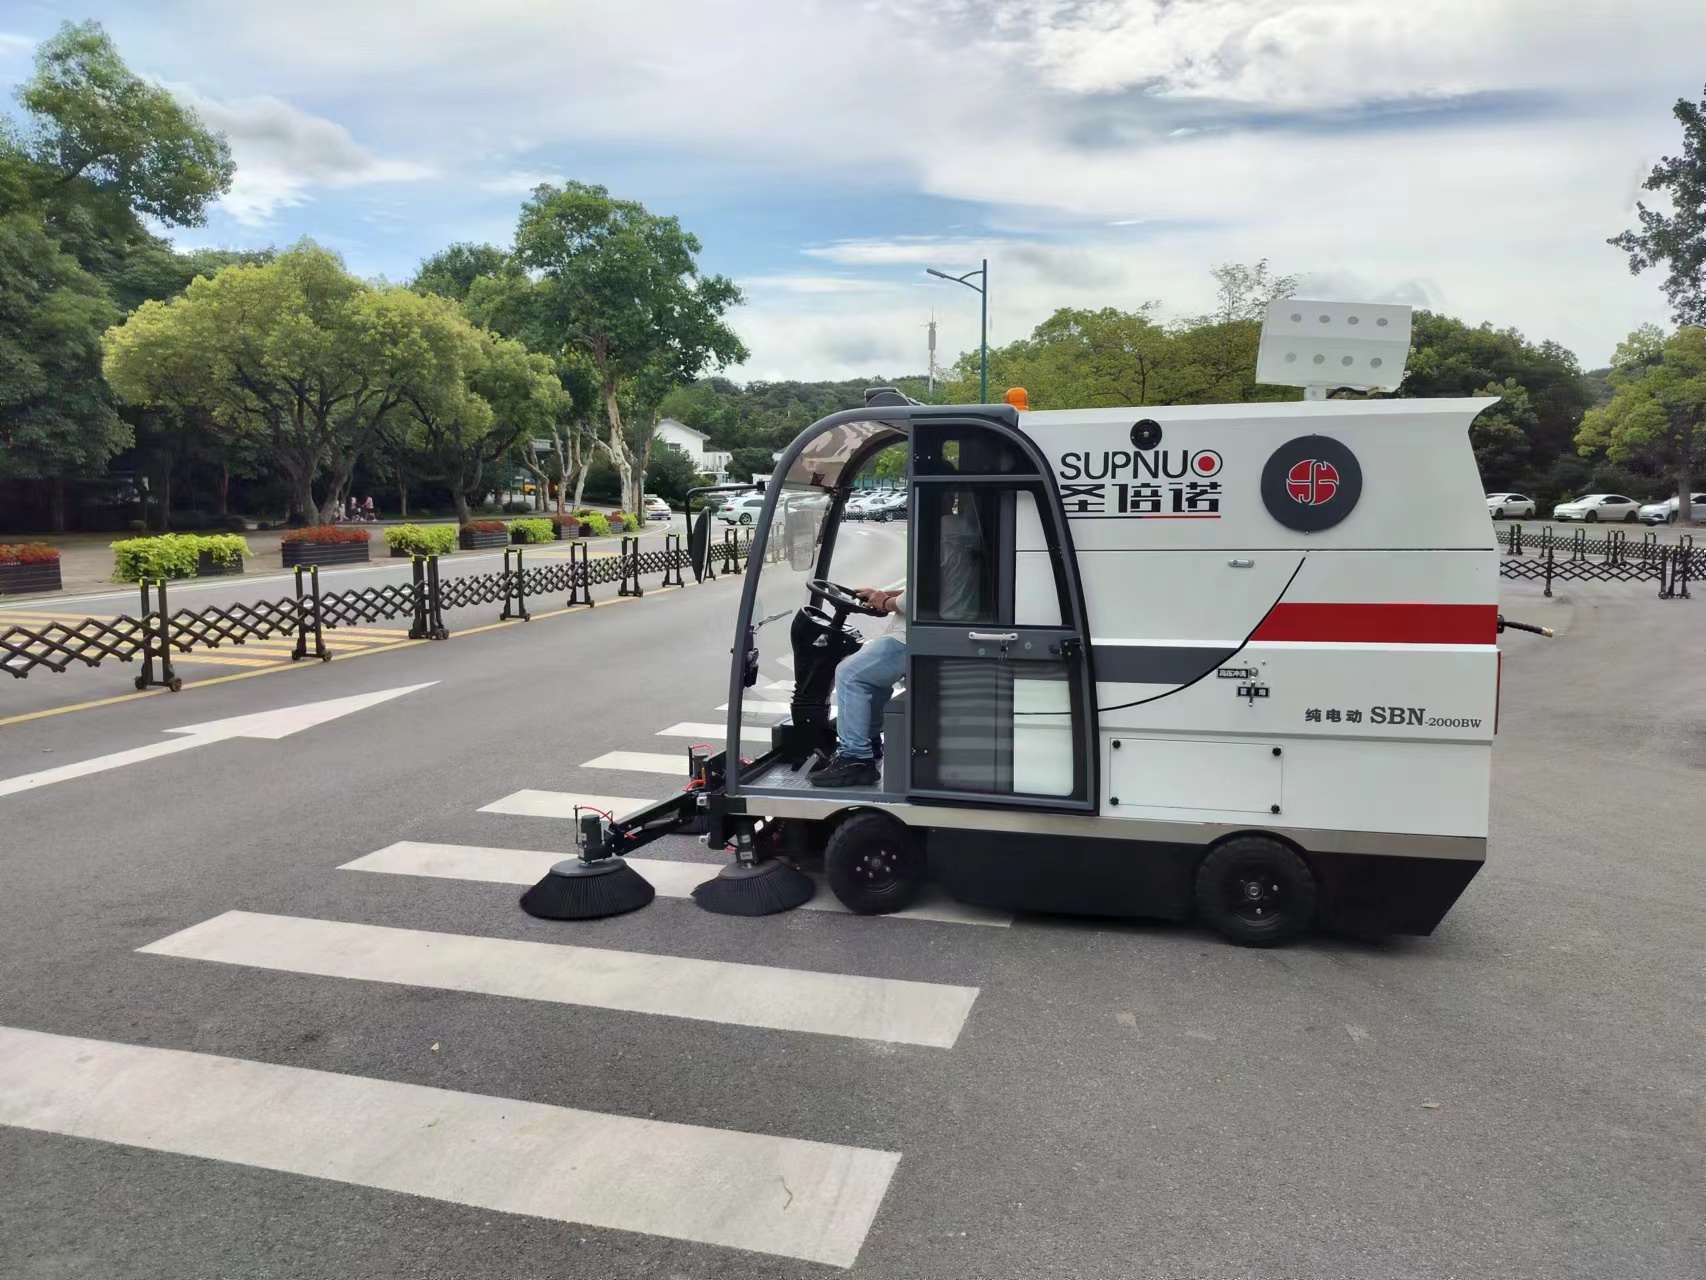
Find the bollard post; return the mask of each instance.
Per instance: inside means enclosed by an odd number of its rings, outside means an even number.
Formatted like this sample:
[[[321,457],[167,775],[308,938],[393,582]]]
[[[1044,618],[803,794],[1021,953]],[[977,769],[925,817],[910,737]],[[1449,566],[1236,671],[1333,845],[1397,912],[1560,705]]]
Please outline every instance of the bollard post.
[[[586,543],[578,541],[570,545],[569,570],[569,580],[570,592],[565,606],[572,607],[582,604],[592,608],[595,604],[590,592],[590,568]]]
[[[639,597],[644,594],[639,582],[639,540],[636,536],[624,535],[620,544],[619,557],[620,579],[618,595]]]
[[[413,599],[413,616],[409,633],[409,639],[426,639],[429,633],[425,557],[418,553],[411,555]]]
[[[685,585],[682,573],[684,555],[679,534],[672,532],[666,534],[665,571],[662,585],[666,587],[672,586],[681,587]]]
[[[1554,562],[1554,550],[1550,545],[1545,548],[1545,570],[1544,579],[1545,583],[1544,596],[1548,598],[1552,597],[1552,585]]]
[[[517,618],[523,621],[530,621],[531,616],[525,606],[525,579],[521,547],[505,548],[503,577],[504,605],[501,615],[502,620]],[[514,586],[514,610],[511,609],[511,584],[513,580]],[[514,570],[509,566],[512,553],[514,557]]]
[[[731,574],[737,574],[741,571],[740,558],[740,540],[736,529],[732,526],[728,531],[726,536],[727,548],[726,559],[727,571]]]
[[[165,579],[156,579],[155,589],[158,600],[158,625],[157,638],[160,663],[160,682],[173,692],[180,691],[182,682],[175,672],[171,657],[170,610]]]
[[[432,555],[427,558],[427,581],[429,601],[429,622],[428,639],[443,640],[448,639],[448,631],[444,624],[442,616],[442,599],[439,583],[438,556]]]
[[[154,683],[154,668],[153,634],[151,622],[152,608],[149,582],[143,578],[139,581],[140,593],[140,608],[139,619],[142,635],[142,671],[134,680],[135,688],[142,691]]]
[[[1623,564],[1626,539],[1626,534],[1620,530],[1608,532],[1607,539],[1607,555],[1608,563],[1612,565],[1619,565]]]
[[[1512,523],[1509,530],[1508,540],[1509,546],[1508,554],[1512,557],[1521,557],[1523,553],[1521,527],[1520,523]]]

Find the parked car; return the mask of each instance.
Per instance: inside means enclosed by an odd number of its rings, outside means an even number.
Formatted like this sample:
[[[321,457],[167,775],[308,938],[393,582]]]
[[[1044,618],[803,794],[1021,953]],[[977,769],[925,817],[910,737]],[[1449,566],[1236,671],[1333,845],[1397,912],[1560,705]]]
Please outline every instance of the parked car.
[[[1613,494],[1589,494],[1554,507],[1552,517],[1559,521],[1580,520],[1588,523],[1621,521],[1631,523],[1637,521],[1640,504],[1625,496]]]
[[[869,517],[872,504],[881,496],[879,491],[867,490],[855,494],[849,498],[844,511],[843,519],[863,520]]]
[[[730,525],[752,526],[761,512],[764,501],[763,493],[738,497],[717,511],[717,518]]]
[[[908,507],[907,491],[901,489],[880,491],[870,500],[865,509],[865,518],[884,522],[894,519],[906,519]]]
[[[645,515],[648,520],[662,520],[667,521],[672,519],[673,513],[668,503],[658,495],[645,495],[644,506]]]
[[[1489,509],[1492,519],[1501,520],[1508,518],[1527,517],[1531,518],[1535,515],[1536,507],[1533,499],[1518,493],[1491,493],[1486,495]]]
[[[1679,503],[1677,496],[1673,495],[1665,500],[1644,505],[1639,509],[1638,517],[1642,523],[1651,525],[1675,523],[1678,517]],[[1706,519],[1706,494],[1698,493],[1690,493],[1691,519],[1696,520]]]

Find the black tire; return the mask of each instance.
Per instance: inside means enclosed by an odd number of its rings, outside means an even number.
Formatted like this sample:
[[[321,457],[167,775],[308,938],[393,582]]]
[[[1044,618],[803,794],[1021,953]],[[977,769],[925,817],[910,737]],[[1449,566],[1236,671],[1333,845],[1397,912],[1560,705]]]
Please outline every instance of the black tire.
[[[1258,947],[1275,946],[1291,940],[1308,929],[1314,918],[1318,894],[1315,879],[1306,862],[1290,847],[1271,837],[1240,835],[1214,848],[1204,859],[1197,872],[1195,886],[1197,909],[1204,920],[1229,940],[1240,945]]]
[[[911,832],[900,822],[880,812],[859,812],[837,826],[824,848],[824,875],[839,901],[854,913],[863,915],[892,913],[912,905],[925,885],[925,858]]]
[[[1598,523],[1598,517],[1597,512],[1590,511],[1585,514],[1584,519],[1585,523]]]
[[[1633,523],[1637,522],[1638,516],[1636,511],[1630,511],[1625,515],[1624,523]]]
[[[1505,512],[1503,508],[1499,508],[1494,511],[1493,516],[1493,520],[1503,520],[1505,517]]]
[[[1671,525],[1675,523],[1677,519],[1677,513],[1671,512],[1665,518],[1664,523]]]
[[[743,512],[739,517],[739,523],[743,526],[751,526],[754,522],[751,512]]]

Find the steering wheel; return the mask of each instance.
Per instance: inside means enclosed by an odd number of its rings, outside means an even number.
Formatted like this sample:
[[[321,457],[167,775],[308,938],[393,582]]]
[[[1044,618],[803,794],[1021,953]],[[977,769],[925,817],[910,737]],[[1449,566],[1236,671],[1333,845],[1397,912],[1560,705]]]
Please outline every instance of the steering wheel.
[[[886,613],[865,603],[848,587],[821,579],[812,579],[807,585],[812,597],[830,604],[836,612],[838,619],[850,613],[873,617],[887,617]]]

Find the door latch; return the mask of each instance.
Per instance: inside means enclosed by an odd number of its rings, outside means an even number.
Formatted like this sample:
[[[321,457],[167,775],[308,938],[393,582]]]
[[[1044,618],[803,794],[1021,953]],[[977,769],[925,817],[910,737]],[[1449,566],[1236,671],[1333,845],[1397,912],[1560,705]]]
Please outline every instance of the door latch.
[[[1269,697],[1270,691],[1266,684],[1252,683],[1238,685],[1236,692],[1237,696],[1245,698],[1248,705],[1252,706],[1256,699]]]

